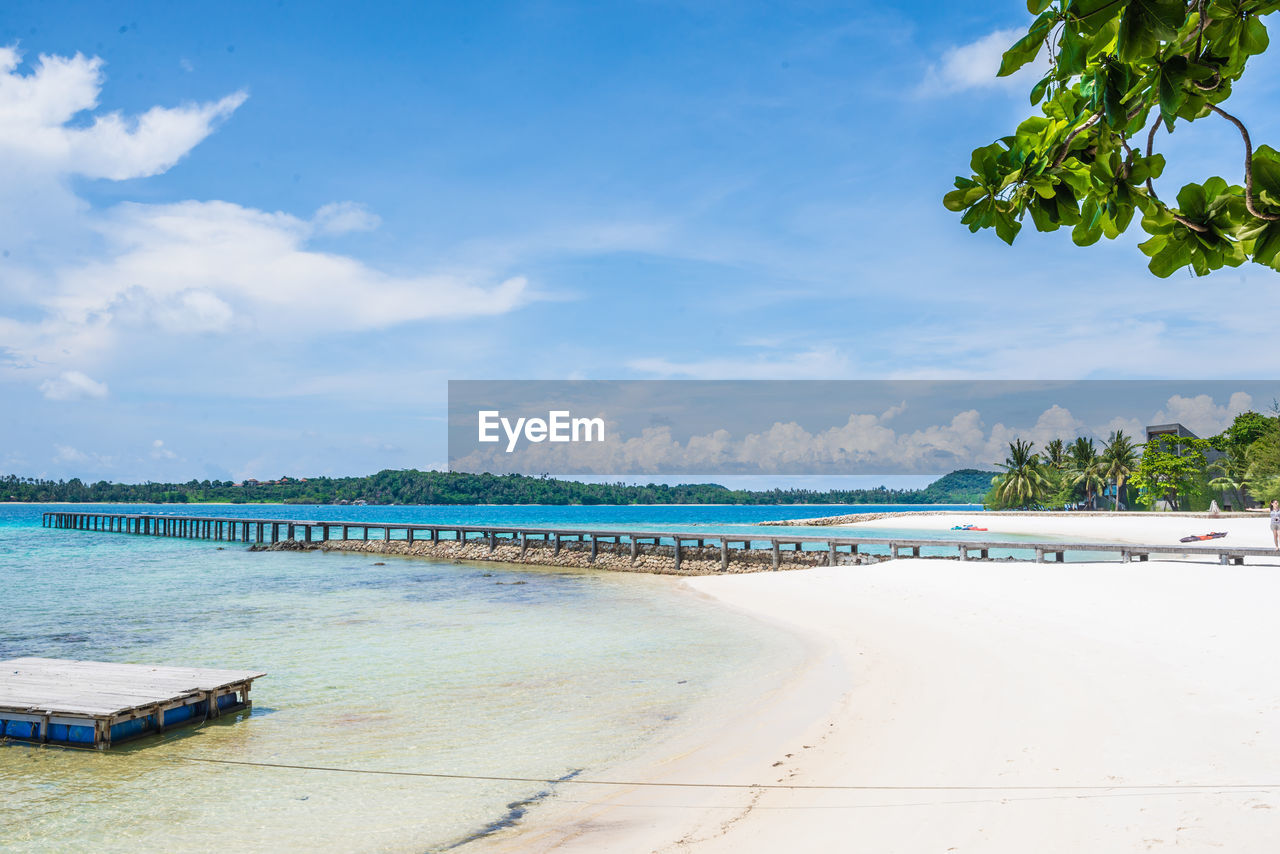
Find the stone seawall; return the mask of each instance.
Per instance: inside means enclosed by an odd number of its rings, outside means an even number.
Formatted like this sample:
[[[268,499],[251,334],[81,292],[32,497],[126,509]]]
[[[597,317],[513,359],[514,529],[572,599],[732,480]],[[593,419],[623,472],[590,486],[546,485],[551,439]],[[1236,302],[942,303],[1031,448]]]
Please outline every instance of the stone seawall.
[[[425,540],[331,540],[320,543],[287,540],[272,544],[254,544],[249,551],[306,551],[315,550],[467,561],[490,562],[689,576],[772,571],[772,553],[766,549],[745,550],[730,548],[728,569],[722,569],[720,546],[704,547],[682,546],[680,570],[675,570],[674,547],[665,545],[639,544],[634,562],[628,544],[599,543],[594,561],[590,557],[590,543],[563,542],[557,556],[553,544],[530,540],[523,555],[520,546],[500,543],[492,550],[483,540],[471,540],[463,544],[448,540],[433,542]],[[778,570],[794,570],[828,565],[828,552],[782,550]],[[839,564],[869,563],[884,559],[875,555],[839,553]]]

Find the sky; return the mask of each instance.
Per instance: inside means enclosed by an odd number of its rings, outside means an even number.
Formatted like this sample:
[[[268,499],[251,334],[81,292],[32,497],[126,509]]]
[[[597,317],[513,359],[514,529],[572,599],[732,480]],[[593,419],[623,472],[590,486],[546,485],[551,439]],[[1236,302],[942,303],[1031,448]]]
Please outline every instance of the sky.
[[[95,4],[7,2],[0,27],[0,473],[125,481],[364,474],[385,468],[441,468],[445,463],[448,379],[1265,379],[1275,376],[1278,275],[1260,266],[1154,280],[1132,235],[1087,249],[1026,229],[1012,248],[987,231],[973,236],[940,203],[974,148],[1010,131],[1028,112],[1029,77],[995,80],[999,53],[1029,21],[1023,2],[987,4],[638,2],[634,3],[289,3]],[[1219,173],[1238,183],[1242,153],[1234,130],[1204,121],[1167,137],[1165,188]],[[1256,60],[1231,99],[1258,141],[1280,145],[1280,51]]]

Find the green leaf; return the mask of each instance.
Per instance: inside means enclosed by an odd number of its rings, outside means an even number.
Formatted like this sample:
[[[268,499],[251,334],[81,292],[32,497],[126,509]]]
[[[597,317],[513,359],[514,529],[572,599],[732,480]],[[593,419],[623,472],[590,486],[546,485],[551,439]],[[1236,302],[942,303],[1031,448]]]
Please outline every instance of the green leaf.
[[[1034,15],[1038,15],[1046,10],[1053,0],[1027,0],[1027,8],[1030,14]]]
[[[1044,77],[1034,85],[1030,93],[1030,102],[1033,106],[1041,102],[1053,80],[1052,73]]]
[[[1129,182],[1133,184],[1143,184],[1149,178],[1158,178],[1163,170],[1165,162],[1163,155],[1156,153],[1149,158],[1139,155],[1134,157],[1131,166],[1129,176]]]
[[[1100,239],[1102,232],[1099,223],[1101,216],[1101,211],[1094,197],[1090,196],[1084,202],[1081,207],[1081,217],[1080,221],[1073,230],[1072,235],[1073,242],[1079,246],[1091,245]]]
[[[1152,258],[1147,267],[1153,274],[1161,278],[1166,278],[1178,270],[1192,264],[1192,249],[1182,233],[1156,236],[1139,245],[1139,249]]]
[[[1130,0],[1121,14],[1117,45],[1118,56],[1127,63],[1152,59],[1159,50],[1160,42],[1174,39],[1187,14],[1187,6],[1184,0]]]
[[[1240,37],[1240,46],[1247,55],[1255,55],[1263,53],[1268,47],[1269,39],[1266,27],[1258,17],[1252,15],[1244,24]]]
[[[1115,214],[1110,218],[1111,222],[1114,227],[1114,234],[1108,234],[1108,237],[1114,239],[1115,236],[1126,231],[1131,223],[1136,209],[1136,205],[1132,203],[1128,203],[1119,206]]]
[[[1071,27],[1066,27],[1062,33],[1057,61],[1057,74],[1062,78],[1072,77],[1081,73],[1085,68],[1087,56],[1086,51],[1086,44],[1084,38]]]
[[[1179,192],[1177,196],[1178,205],[1183,216],[1194,221],[1198,221],[1204,217],[1206,211],[1207,201],[1205,187],[1199,184],[1191,183],[1184,186]]]
[[[1259,196],[1261,200],[1270,205],[1280,207],[1280,153],[1267,145],[1262,145],[1255,150],[1252,161],[1252,173],[1255,196]]]
[[[995,201],[991,197],[987,197],[968,208],[960,222],[968,227],[972,233],[990,225],[990,215]]]
[[[1123,8],[1123,2],[1118,4],[1115,0],[1070,0],[1065,6],[1067,11],[1076,16],[1083,31],[1090,33],[1094,33],[1114,20]]]
[[[949,192],[944,197],[944,206],[949,210],[956,212],[964,210],[977,201],[987,195],[987,191],[981,187],[960,188]]]
[[[989,186],[997,186],[1002,182],[1002,177],[999,167],[999,157],[1005,150],[1003,146],[998,143],[991,144],[974,150],[972,154],[970,163],[973,173]]]
[[[1269,222],[1266,227],[1255,239],[1253,247],[1253,260],[1257,263],[1267,265],[1280,271],[1280,222]]]
[[[998,209],[994,213],[994,223],[997,236],[1011,246],[1021,226],[1009,210]]]
[[[1153,204],[1143,217],[1141,224],[1144,230],[1153,235],[1168,235],[1172,232],[1176,223],[1171,212],[1159,204]]]
[[[1027,34],[1020,39],[1003,54],[997,77],[1009,76],[1023,66],[1033,61],[1038,54],[1051,28],[1054,18],[1053,12],[1044,12],[1034,21]]]
[[[1059,177],[1074,190],[1076,194],[1082,196],[1088,193],[1091,185],[1090,173],[1087,167],[1080,166],[1072,168],[1065,164],[1055,172]]]
[[[1127,123],[1127,112],[1124,107],[1123,97],[1124,91],[1118,73],[1108,70],[1103,81],[1103,105],[1107,124],[1114,128],[1118,128]]]
[[[1161,116],[1168,130],[1172,132],[1176,115],[1186,101],[1184,86],[1188,76],[1186,58],[1182,56],[1174,56],[1160,66],[1158,91]]]

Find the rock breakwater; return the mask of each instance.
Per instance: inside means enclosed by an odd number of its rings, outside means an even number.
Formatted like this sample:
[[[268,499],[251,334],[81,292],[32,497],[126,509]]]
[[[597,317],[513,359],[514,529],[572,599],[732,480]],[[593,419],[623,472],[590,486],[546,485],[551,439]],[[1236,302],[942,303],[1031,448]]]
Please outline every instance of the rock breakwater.
[[[334,551],[438,559],[594,569],[688,576],[773,571],[771,550],[765,549],[729,549],[728,569],[722,568],[720,546],[681,546],[680,569],[676,569],[673,546],[666,545],[638,544],[634,560],[628,544],[600,543],[593,561],[589,542],[563,542],[557,555],[551,543],[531,540],[523,550],[518,544],[497,544],[493,549],[483,540],[470,540],[465,543],[449,540],[435,542],[420,540],[330,540],[320,543],[287,540],[272,544],[254,544],[250,551]],[[827,565],[829,554],[825,551],[801,551],[785,550],[780,553],[779,572]],[[882,559],[874,555],[840,553],[839,563],[850,565],[875,562]]]

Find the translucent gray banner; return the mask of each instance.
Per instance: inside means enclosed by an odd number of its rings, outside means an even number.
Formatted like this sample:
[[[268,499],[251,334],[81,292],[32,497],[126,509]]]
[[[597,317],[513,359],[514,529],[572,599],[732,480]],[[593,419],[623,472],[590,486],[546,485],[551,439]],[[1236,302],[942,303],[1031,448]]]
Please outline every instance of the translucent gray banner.
[[[1205,439],[1222,431],[1242,411],[1272,412],[1280,395],[1280,381],[607,381],[499,381],[449,381],[449,464],[452,471],[568,475],[782,475],[937,474],[961,468],[990,469],[1005,458],[1010,440],[1032,440],[1040,450],[1052,439],[1104,438],[1119,429],[1140,443],[1149,426],[1177,423]]]

